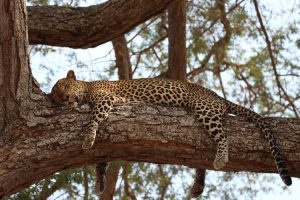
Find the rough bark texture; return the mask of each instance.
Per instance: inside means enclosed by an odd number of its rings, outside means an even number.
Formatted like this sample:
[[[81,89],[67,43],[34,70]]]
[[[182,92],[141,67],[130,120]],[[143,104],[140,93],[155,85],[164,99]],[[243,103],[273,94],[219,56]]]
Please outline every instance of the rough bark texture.
[[[33,83],[31,77],[31,73],[28,64],[28,52],[27,48],[28,44],[26,17],[25,4],[22,0],[15,1],[3,0],[0,3],[0,137],[0,148],[6,143],[9,143],[14,137],[10,131],[13,127],[17,126],[21,123],[23,117],[28,115],[30,113],[23,113],[20,108],[24,108],[28,106],[28,101],[30,101],[30,95]]]
[[[16,2],[7,0],[5,1],[0,1],[0,32],[1,36],[0,41],[0,129],[2,137],[6,142],[9,138],[5,129],[10,128],[6,125],[18,119],[19,115],[18,104],[17,98],[18,86],[20,78],[21,68],[16,66],[26,66],[26,60],[23,55],[26,54],[26,47],[23,42],[22,37],[26,37],[26,27],[22,24],[18,23],[27,16],[19,11],[22,10],[23,3],[20,1]],[[15,16],[16,11],[24,15]],[[12,9],[15,12],[11,12]]]
[[[190,167],[211,169],[215,153],[216,147],[208,135],[189,113],[179,108],[170,108],[140,104],[117,106],[107,120],[101,126],[94,146],[91,150],[83,151],[81,147],[83,128],[88,124],[88,114],[73,110],[60,108],[55,109],[44,107],[41,100],[40,109],[35,109],[35,119],[28,119],[27,123],[18,126],[11,132],[15,137],[13,143],[2,147],[0,151],[0,195],[7,195],[15,192],[55,172],[70,168],[96,163],[100,160],[106,161],[121,160],[176,164],[185,165]],[[230,161],[223,171],[231,171],[277,172],[275,166],[264,137],[256,126],[240,118],[228,117],[224,120],[224,128],[230,141]],[[300,155],[299,151],[300,137],[300,121],[295,119],[286,119],[274,118],[268,120],[274,125],[273,130],[283,154],[286,158],[289,169],[292,176],[300,177]]]
[[[117,183],[120,167],[120,165],[118,161],[114,161],[116,162],[110,162],[106,171],[106,175],[105,177],[106,181],[105,185],[106,185],[104,189],[103,193],[101,196],[101,200],[112,200],[114,195],[115,189]]]
[[[28,7],[28,14],[29,38],[30,44],[42,44],[59,46],[77,48],[87,48],[94,47],[111,40],[129,31],[137,25],[156,15],[161,12],[174,2],[177,0],[138,0],[111,0],[101,4],[88,7],[79,7],[49,6],[40,6]]]
[[[132,68],[129,55],[129,51],[127,45],[127,41],[125,35],[123,35],[119,37],[112,40],[112,42],[115,54],[119,80],[127,80],[132,79]]]
[[[169,67],[167,72],[167,76],[173,79],[178,80],[186,80],[186,9],[185,0],[181,0],[176,3],[169,8],[168,9],[168,20],[169,28],[168,32],[169,46],[168,50],[169,54],[169,58],[168,63]]]

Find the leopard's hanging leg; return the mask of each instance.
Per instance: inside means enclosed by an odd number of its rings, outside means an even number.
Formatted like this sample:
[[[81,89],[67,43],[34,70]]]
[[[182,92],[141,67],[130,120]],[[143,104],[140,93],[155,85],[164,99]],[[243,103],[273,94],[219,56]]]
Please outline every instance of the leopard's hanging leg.
[[[221,119],[221,116],[213,116],[215,117],[211,119],[210,123],[204,123],[206,127],[209,126],[209,127],[208,131],[210,135],[217,144],[217,151],[215,159],[213,165],[215,169],[220,169],[224,167],[228,161],[228,142],[227,137],[223,130]]]
[[[93,146],[98,128],[99,123],[106,119],[108,115],[111,110],[113,105],[117,100],[117,98],[111,95],[105,94],[98,94],[97,96],[92,99],[92,109],[90,117],[90,123],[88,126],[84,140],[82,146],[83,149],[89,149]]]
[[[202,123],[204,127],[208,132],[211,137],[217,144],[217,151],[215,159],[213,165],[215,169],[219,169],[225,166],[228,161],[228,142],[227,137],[223,130],[222,125],[222,117],[224,113],[224,110],[222,109],[222,105],[218,105],[218,103],[207,102],[201,101],[203,102],[197,102],[193,104],[193,111],[197,119]]]

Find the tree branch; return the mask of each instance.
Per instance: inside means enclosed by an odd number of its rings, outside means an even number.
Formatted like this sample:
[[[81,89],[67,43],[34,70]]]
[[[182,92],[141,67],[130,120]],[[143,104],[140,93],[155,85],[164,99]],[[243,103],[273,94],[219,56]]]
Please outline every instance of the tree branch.
[[[101,196],[101,200],[112,200],[114,195],[116,185],[118,178],[118,176],[120,168],[120,163],[116,161],[117,162],[110,162],[106,171],[106,175],[105,179],[106,179],[105,183],[105,187],[102,195]]]
[[[227,18],[227,13],[225,7],[225,0],[216,0],[216,7],[220,12],[219,20],[220,18],[220,20],[223,25],[225,33],[223,37],[221,37],[218,41],[214,43],[202,61],[200,67],[195,68],[190,72],[186,75],[191,79],[192,79],[197,75],[200,73],[204,72],[208,67],[208,63],[213,55],[215,55],[217,63],[218,64],[220,64],[226,57],[227,52],[227,48],[230,42],[230,40],[232,36],[232,28],[230,24],[230,22]]]
[[[186,64],[187,66],[186,59],[186,0],[182,0],[168,8],[168,23],[169,27],[168,34],[169,43],[168,48],[168,69],[165,75],[169,78],[179,80],[186,80]]]
[[[120,80],[125,80],[132,79],[132,68],[129,55],[129,52],[125,35],[123,35],[119,37],[112,40],[112,42],[115,54],[116,59],[116,63],[118,70],[118,76]]]
[[[130,200],[137,200],[137,199],[133,191],[132,190],[130,185],[128,181],[128,172],[130,165],[129,167],[129,163],[126,163],[122,165],[123,171],[122,176],[124,183],[124,188],[126,196],[129,197]]]
[[[158,171],[161,178],[162,179],[160,185],[159,189],[161,192],[160,200],[164,200],[166,195],[167,188],[170,186],[171,182],[169,177],[165,173],[163,168],[162,165],[158,165]],[[204,169],[203,171],[205,171]]]
[[[111,40],[129,31],[139,24],[160,13],[178,0],[157,0],[153,1],[143,0],[112,0],[98,5],[86,7],[47,6],[39,6],[27,7],[28,11],[29,40],[31,44],[42,44],[67,47],[76,48],[87,48],[94,47]]]
[[[253,0],[254,5],[259,22],[267,45],[268,52],[270,57],[272,68],[274,72],[276,83],[278,87],[279,91],[279,96],[281,90],[283,93],[284,98],[288,101],[293,110],[294,113],[297,118],[299,118],[298,112],[296,107],[289,96],[286,91],[283,87],[280,81],[278,72],[277,71],[275,58],[273,54],[273,51],[271,46],[271,42],[269,38],[268,34],[264,25],[262,19],[259,9],[258,4],[256,0]]]
[[[63,188],[67,183],[65,181],[61,182],[55,182],[49,189],[49,184],[50,180],[47,180],[44,184],[42,190],[37,198],[37,200],[46,200],[56,191]]]
[[[0,148],[0,196],[11,194],[40,180],[55,172],[70,168],[93,164],[101,161],[106,162],[116,160],[122,160],[185,165],[190,167],[211,169],[217,147],[207,134],[189,113],[180,108],[168,108],[154,105],[136,104],[128,104],[116,107],[105,122],[101,124],[97,138],[93,148],[84,152],[81,147],[83,137],[82,133],[88,122],[88,113],[64,108],[58,108],[54,109],[47,107],[41,102],[35,105],[34,116],[29,115],[25,123],[12,129],[13,143],[5,145]],[[224,121],[224,127],[230,142],[230,156],[228,165],[222,170],[230,171],[277,172],[266,141],[258,128],[253,124],[237,117],[226,117]],[[284,156],[285,155],[290,172],[292,176],[300,177],[299,161],[300,125],[300,119],[271,118],[267,121],[277,126],[272,129]]]
[[[83,169],[83,178],[84,194],[84,200],[88,200],[89,190],[88,176],[87,172],[87,168],[85,166]]]

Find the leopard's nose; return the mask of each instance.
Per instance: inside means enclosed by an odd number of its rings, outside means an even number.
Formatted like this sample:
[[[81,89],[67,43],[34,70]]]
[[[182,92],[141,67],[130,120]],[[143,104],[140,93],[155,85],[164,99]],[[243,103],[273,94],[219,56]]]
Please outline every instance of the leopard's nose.
[[[70,96],[68,95],[64,95],[63,98],[64,101],[70,100],[69,99]]]

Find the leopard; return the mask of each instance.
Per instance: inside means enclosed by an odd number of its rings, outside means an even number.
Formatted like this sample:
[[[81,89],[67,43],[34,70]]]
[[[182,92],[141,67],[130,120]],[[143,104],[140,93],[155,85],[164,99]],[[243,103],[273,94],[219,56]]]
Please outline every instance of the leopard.
[[[90,121],[86,130],[82,145],[83,150],[91,149],[95,141],[96,134],[99,124],[107,118],[114,105],[126,102],[143,102],[151,104],[157,104],[165,106],[169,106],[182,107],[190,111],[203,127],[216,144],[217,148],[215,158],[213,162],[213,167],[218,170],[224,167],[228,161],[228,154],[229,142],[223,128],[222,120],[226,115],[231,114],[243,117],[250,120],[260,128],[264,135],[267,141],[279,174],[283,182],[288,186],[292,185],[292,180],[289,174],[288,169],[267,120],[263,117],[250,109],[241,106],[223,98],[213,91],[198,84],[185,81],[160,78],[147,78],[127,80],[110,81],[106,80],[92,81],[87,81],[77,80],[74,70],[69,70],[66,77],[58,80],[53,87],[50,94],[51,99],[58,105],[67,106],[75,106],[79,104],[87,103],[91,106]]]

